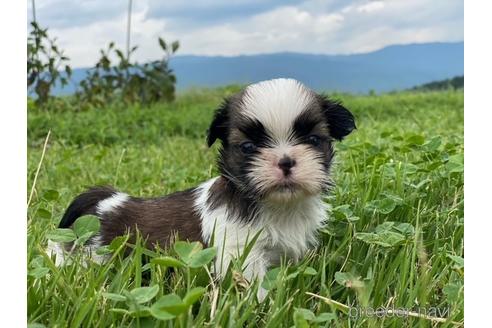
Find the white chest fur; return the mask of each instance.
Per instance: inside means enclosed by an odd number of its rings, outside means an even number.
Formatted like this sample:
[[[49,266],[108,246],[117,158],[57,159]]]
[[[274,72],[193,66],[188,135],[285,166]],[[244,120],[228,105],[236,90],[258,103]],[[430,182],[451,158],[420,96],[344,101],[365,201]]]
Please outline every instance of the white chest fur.
[[[258,217],[253,222],[247,223],[241,222],[238,218],[230,216],[225,205],[212,210],[207,204],[209,191],[217,178],[213,178],[201,185],[197,191],[197,199],[195,205],[201,216],[202,222],[202,232],[203,240],[210,241],[212,234],[214,238],[213,245],[218,248],[218,256],[216,260],[216,272],[220,277],[227,268],[232,258],[240,256],[248,243],[259,233],[259,235],[244,264],[244,273],[247,278],[251,279],[255,277],[262,278],[269,266],[276,265],[284,255],[295,261],[299,260],[309,248],[317,243],[317,231],[322,225],[326,218],[327,204],[323,202],[320,195],[307,197],[295,202],[279,205],[264,205],[260,208]]]

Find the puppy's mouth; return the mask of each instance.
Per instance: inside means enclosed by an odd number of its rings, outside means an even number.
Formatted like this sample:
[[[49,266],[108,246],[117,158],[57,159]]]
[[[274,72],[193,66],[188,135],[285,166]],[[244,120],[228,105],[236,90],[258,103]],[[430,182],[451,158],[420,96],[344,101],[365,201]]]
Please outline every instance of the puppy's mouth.
[[[289,180],[284,180],[270,187],[268,191],[265,195],[265,200],[266,200],[275,204],[288,204],[288,203],[296,200],[306,194],[302,187],[297,183]]]
[[[283,180],[285,181],[280,182],[272,188],[272,192],[277,192],[294,193],[298,191],[299,191],[300,187],[298,184],[292,181],[288,180]]]
[[[268,189],[267,194],[267,198],[271,196],[275,197],[279,196],[287,201],[296,199],[297,198],[302,198],[305,196],[313,195],[319,192],[316,186],[305,183],[302,181],[297,180],[295,176],[293,177],[285,177],[277,182]]]

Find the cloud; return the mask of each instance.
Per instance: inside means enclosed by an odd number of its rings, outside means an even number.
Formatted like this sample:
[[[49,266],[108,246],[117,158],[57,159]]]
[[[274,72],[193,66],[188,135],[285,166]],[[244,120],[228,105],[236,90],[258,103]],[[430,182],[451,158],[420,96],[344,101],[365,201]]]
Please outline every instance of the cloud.
[[[162,55],[157,43],[157,37],[161,36],[170,41],[177,39],[181,44],[179,54],[223,55],[236,55],[288,51],[333,54],[366,52],[379,49],[387,45],[441,41],[463,41],[463,1],[455,0],[399,0],[375,1],[359,0],[355,1],[327,0],[284,1],[278,0],[239,0],[234,2],[224,0],[202,1],[193,3],[179,0],[162,1],[152,0],[134,1],[132,21],[132,43],[140,46],[135,57],[140,61],[155,59]],[[98,57],[98,50],[113,40],[122,48],[126,34],[126,2],[100,1],[44,0],[38,6],[38,19],[50,28],[52,34],[57,36],[75,66],[93,65]]]
[[[222,54],[231,55],[250,54],[283,51],[307,51],[315,45],[323,43],[326,36],[340,28],[344,18],[338,14],[322,14],[316,15],[295,7],[282,7],[265,13],[258,14],[244,21],[233,24],[225,24],[199,29],[188,35],[183,35],[182,41],[183,45],[183,51],[194,53],[198,52],[209,55],[218,55]]]
[[[216,24],[222,22],[254,15],[279,7],[288,5],[292,5],[300,1],[294,0],[237,0],[233,1],[227,0],[219,0],[195,1],[192,5],[190,2],[181,0],[171,0],[167,1],[157,0],[148,0],[148,18],[158,19],[171,17],[175,20],[193,26],[200,26],[212,23]]]
[[[66,28],[57,28],[51,29],[51,34],[57,36],[61,47],[71,59],[72,64],[76,67],[82,67],[93,66],[99,58],[99,49],[106,48],[111,41],[115,42],[117,48],[124,49],[126,42],[126,20],[127,18],[126,13],[117,16],[110,20],[105,20],[82,26],[77,26]],[[166,21],[161,19],[160,20],[146,19],[145,12],[135,12],[132,18],[132,28],[131,41],[132,45],[138,45],[137,55],[136,59],[143,62],[154,59],[162,55],[161,51],[158,45],[158,37],[162,36],[167,27]]]
[[[385,5],[383,1],[372,1],[358,6],[357,9],[360,12],[365,13],[369,13],[383,9]]]

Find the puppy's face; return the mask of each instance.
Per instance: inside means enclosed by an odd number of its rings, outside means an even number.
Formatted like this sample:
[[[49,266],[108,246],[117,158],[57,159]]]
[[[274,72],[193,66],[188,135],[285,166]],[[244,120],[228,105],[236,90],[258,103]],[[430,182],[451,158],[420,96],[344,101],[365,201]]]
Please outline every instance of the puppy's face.
[[[328,175],[333,155],[332,140],[340,140],[355,128],[354,118],[351,113],[339,104],[332,102],[308,89],[297,81],[289,79],[276,79],[251,85],[238,94],[228,98],[217,112],[209,130],[208,143],[210,147],[218,138],[223,142],[219,160],[219,167],[222,175],[235,185],[236,189],[250,197],[276,203],[290,202],[300,198],[322,192],[329,184]]]

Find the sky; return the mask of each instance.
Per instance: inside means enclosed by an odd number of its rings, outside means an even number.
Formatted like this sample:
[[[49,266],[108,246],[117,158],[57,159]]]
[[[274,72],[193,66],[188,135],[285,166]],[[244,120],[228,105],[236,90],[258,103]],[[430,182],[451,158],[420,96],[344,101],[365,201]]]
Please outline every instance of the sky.
[[[432,42],[449,42],[464,41],[463,0],[307,0],[303,1],[281,0],[133,0],[131,43],[139,46],[133,58],[140,62],[158,59],[163,55],[157,41],[159,36],[170,42],[178,39],[180,43],[179,55],[219,55],[228,56],[282,52],[297,52],[321,54],[348,54],[374,51],[389,45]],[[35,4],[37,21],[43,27],[47,27],[49,35],[57,38],[58,43],[68,56],[72,67],[84,67],[93,66],[99,57],[99,49],[104,48],[113,40],[120,49],[125,49],[126,40],[128,0],[36,0]],[[27,21],[32,21],[32,2],[28,1]]]

